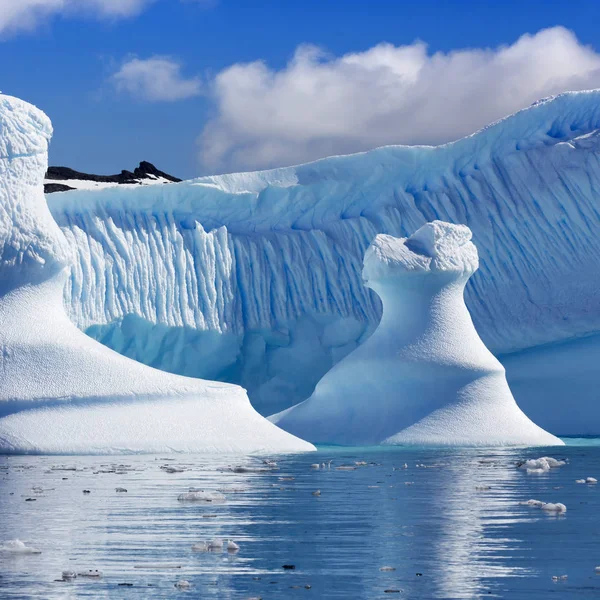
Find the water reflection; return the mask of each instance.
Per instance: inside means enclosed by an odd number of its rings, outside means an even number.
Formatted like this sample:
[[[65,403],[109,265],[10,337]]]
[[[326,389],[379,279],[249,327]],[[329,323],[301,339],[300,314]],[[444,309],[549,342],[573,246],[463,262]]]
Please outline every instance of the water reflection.
[[[414,450],[321,450],[317,456],[273,457],[279,467],[265,465],[260,458],[179,456],[175,457],[0,457],[0,541],[18,538],[42,550],[42,555],[0,556],[0,598],[170,598],[185,594],[206,598],[380,598],[396,591],[404,598],[454,598],[501,597],[518,592],[530,598],[544,598],[559,590],[561,598],[594,596],[600,591],[591,554],[599,552],[593,533],[600,514],[597,489],[573,483],[577,477],[600,473],[600,448],[566,448],[559,451],[571,458],[568,465],[545,476],[530,476],[514,467],[518,458],[539,456],[539,451]],[[570,511],[559,519],[518,503],[530,498],[566,503]],[[232,539],[241,547],[238,553],[192,551],[192,545],[216,539]],[[224,495],[227,502],[187,502],[176,499],[190,487]],[[71,582],[54,581],[66,570],[100,569],[104,576],[98,580],[78,578]],[[550,577],[568,571],[570,579],[557,590]],[[177,590],[174,585],[183,578],[194,586],[188,590]],[[315,461],[332,463],[331,468],[310,469]],[[342,464],[356,468],[338,470]]]

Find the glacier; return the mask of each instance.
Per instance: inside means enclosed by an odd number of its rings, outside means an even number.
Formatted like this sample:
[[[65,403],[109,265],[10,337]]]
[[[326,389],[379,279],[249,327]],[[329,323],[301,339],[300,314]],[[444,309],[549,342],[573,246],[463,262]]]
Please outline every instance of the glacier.
[[[600,239],[598,195],[600,191],[600,90],[565,94],[539,102],[464,139],[438,147],[386,147],[355,155],[334,157],[295,167],[208,177],[163,186],[54,193],[47,198],[50,209],[75,255],[63,292],[69,317],[80,329],[120,353],[166,371],[236,383],[246,388],[254,406],[263,414],[277,413],[309,397],[320,378],[372,334],[382,315],[378,296],[361,285],[362,255],[378,233],[404,238],[427,222],[437,219],[470,227],[478,243],[481,266],[466,286],[466,302],[481,340],[506,365],[508,381],[519,405],[537,424],[556,433],[600,433],[600,404],[594,400],[600,380],[596,366],[600,360],[598,294],[600,286]],[[575,377],[561,360],[569,354]]]
[[[463,299],[464,287],[478,267],[478,254],[468,227],[436,221],[424,225],[408,238],[401,239],[378,233],[367,250],[364,259],[363,280],[382,300],[383,312],[380,324],[371,337],[331,369],[317,385],[313,395],[303,402],[271,417],[272,421],[287,431],[314,442],[344,445],[386,445],[417,444],[433,446],[455,446],[565,445],[562,441],[538,427],[519,409],[509,389],[502,365],[486,348],[477,334]]]
[[[63,290],[73,258],[72,249],[48,210],[43,192],[43,180],[47,165],[47,149],[52,130],[50,121],[42,111],[16,98],[0,94],[0,343],[2,375],[0,379],[0,452],[70,454],[153,452],[297,452],[314,450],[314,446],[281,430],[259,415],[252,407],[244,390],[234,385],[188,378],[159,371],[120,355],[84,334],[69,319],[63,306]]]

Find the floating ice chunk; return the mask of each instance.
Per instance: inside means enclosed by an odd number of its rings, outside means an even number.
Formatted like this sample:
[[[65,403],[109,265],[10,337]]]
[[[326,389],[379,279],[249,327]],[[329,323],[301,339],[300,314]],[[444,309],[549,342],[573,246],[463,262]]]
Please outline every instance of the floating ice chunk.
[[[321,468],[320,464],[316,463],[315,464],[311,464],[310,467],[313,469],[319,469]]]
[[[568,575],[563,575],[559,576],[552,576],[552,581],[556,582],[559,581],[565,581],[568,579]]]
[[[41,551],[33,547],[28,546],[19,539],[15,539],[4,542],[0,547],[0,552],[10,553],[15,554],[41,554]]]
[[[597,483],[597,479],[592,477],[587,477],[585,481],[586,483],[591,484],[595,484]]]
[[[558,513],[563,513],[567,512],[567,508],[564,504],[560,503],[546,503],[540,508],[544,511]]]
[[[171,474],[176,473],[180,473],[184,472],[184,469],[178,467],[166,465],[167,466],[161,466],[160,468],[167,473]]]
[[[579,479],[575,481],[577,482],[575,483],[580,484],[584,484],[586,483],[586,479]]]
[[[207,542],[201,542],[192,545],[192,551],[199,552],[204,552],[208,551],[208,546]]]
[[[77,573],[78,578],[79,577],[88,578],[98,578],[102,577],[102,572],[98,570],[94,570],[90,569],[91,570],[85,570]]]
[[[207,543],[207,547],[209,551],[212,551],[219,550],[223,549],[224,543],[222,539],[215,538]]]
[[[178,496],[178,501],[197,502],[218,503],[222,503],[226,502],[226,497],[220,493],[214,492],[205,492],[201,490],[191,491],[183,493]]]
[[[464,301],[464,287],[478,267],[478,255],[468,226],[435,221],[424,225],[409,238],[397,238],[383,234],[376,235],[364,256],[363,277],[365,284],[379,295],[383,305],[383,315],[375,333],[326,373],[307,400],[270,417],[272,421],[289,432],[315,442],[354,445],[362,444],[458,446],[565,445],[562,441],[535,425],[518,407],[508,386],[504,369],[480,339]]]
[[[379,568],[379,570],[383,572],[389,572],[394,571],[397,569],[394,567],[388,566],[384,566]]]
[[[532,507],[541,508],[545,503],[541,501],[533,499],[531,499],[525,502],[521,502],[520,504]]]
[[[240,547],[238,544],[231,540],[228,540],[227,543],[227,551],[231,552],[235,552],[239,551]]]
[[[567,461],[562,461],[549,457],[543,457],[536,459],[531,459],[518,463],[518,467],[527,471],[528,474],[541,474],[549,472],[551,469],[560,467],[565,465]]]
[[[189,581],[185,580],[179,580],[175,585],[176,588],[181,590],[184,589],[188,589],[192,587],[192,585]]]
[[[77,574],[73,571],[67,570],[62,572],[62,579],[65,581],[74,580],[77,576]]]

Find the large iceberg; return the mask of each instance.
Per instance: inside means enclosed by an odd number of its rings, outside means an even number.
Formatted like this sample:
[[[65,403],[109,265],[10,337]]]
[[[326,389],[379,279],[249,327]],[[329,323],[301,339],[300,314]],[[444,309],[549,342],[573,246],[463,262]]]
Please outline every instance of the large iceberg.
[[[377,235],[365,254],[363,274],[364,283],[378,294],[383,304],[382,320],[372,336],[325,375],[309,399],[271,418],[287,431],[319,443],[351,444],[414,444],[480,446],[511,445],[563,445],[562,441],[533,424],[516,404],[506,381],[504,369],[479,338],[463,299],[464,286],[478,267],[478,255],[468,227],[436,221],[423,226],[408,239],[400,239],[384,234]]]
[[[0,94],[0,452],[81,453],[194,451],[245,452],[291,452],[313,450],[313,446],[279,429],[254,411],[243,389],[233,385],[198,380],[161,372],[122,356],[93,340],[77,329],[68,318],[63,308],[63,290],[72,256],[70,247],[48,210],[43,193],[43,180],[47,165],[47,145],[52,131],[49,119],[38,109],[16,98]]]
[[[323,374],[369,337],[381,317],[381,302],[361,282],[363,253],[379,232],[405,238],[425,223],[436,219],[469,226],[477,240],[481,265],[466,287],[466,302],[483,342],[507,366],[507,377],[518,403],[534,421],[556,433],[600,433],[600,405],[594,392],[600,385],[600,312],[597,307],[600,281],[600,90],[566,94],[540,102],[457,142],[437,147],[387,147],[349,156],[334,157],[295,167],[208,177],[170,185],[56,193],[47,197],[50,209],[76,255],[64,291],[68,313],[78,327],[115,350],[153,366],[176,373],[238,383],[247,388],[254,406],[263,414],[278,412],[309,397]]]

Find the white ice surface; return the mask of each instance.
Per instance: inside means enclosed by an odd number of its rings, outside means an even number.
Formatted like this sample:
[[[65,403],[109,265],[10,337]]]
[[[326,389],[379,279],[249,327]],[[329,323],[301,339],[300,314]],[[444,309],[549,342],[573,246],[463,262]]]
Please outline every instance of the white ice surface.
[[[42,183],[47,164],[47,142],[51,134],[50,122],[41,111],[15,98],[0,96],[0,378],[0,452],[91,453],[189,451],[194,452],[290,452],[312,450],[312,446],[278,429],[253,410],[243,389],[233,385],[192,379],[161,372],[126,358],[91,339],[76,328],[66,315],[62,301],[69,257],[68,245],[49,213],[44,199]]]
[[[410,444],[479,446],[540,445],[563,445],[562,441],[538,427],[518,408],[506,381],[504,368],[485,346],[476,332],[463,298],[465,284],[478,267],[477,251],[467,226],[434,221],[423,226],[409,239],[400,239],[384,234],[377,235],[365,254],[363,280],[380,296],[383,306],[382,321],[371,337],[334,367],[317,385],[314,394],[307,400],[272,417],[273,421],[286,430],[317,443],[351,444]]]
[[[468,225],[477,239],[481,265],[465,290],[467,305],[484,343],[506,362],[509,381],[520,405],[541,424],[557,433],[600,433],[600,403],[595,402],[600,373],[584,344],[575,346],[568,362],[578,373],[573,378],[554,352],[549,363],[535,357],[519,372],[520,358],[512,361],[508,353],[533,350],[600,332],[600,237],[600,91],[565,94],[537,104],[457,142],[438,147],[388,147],[350,156],[334,157],[304,165],[261,172],[221,175],[165,186],[123,186],[92,192],[82,190],[48,196],[50,208],[76,254],[65,289],[66,306],[75,323],[108,346],[150,365],[181,374],[233,381],[246,387],[255,406],[265,415],[281,410],[310,396],[318,379],[372,333],[381,316],[380,300],[361,285],[363,254],[378,232],[404,238],[428,221],[437,219]]]

